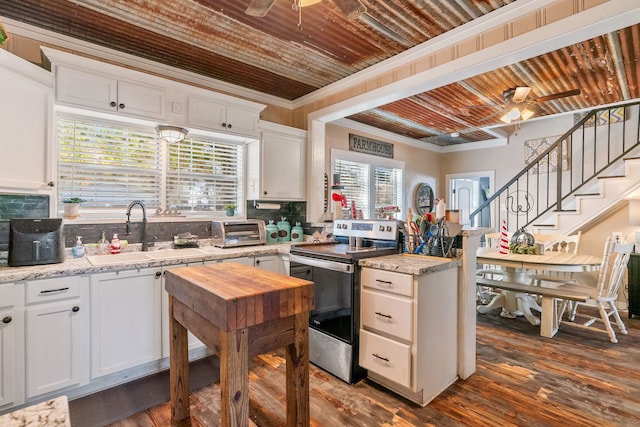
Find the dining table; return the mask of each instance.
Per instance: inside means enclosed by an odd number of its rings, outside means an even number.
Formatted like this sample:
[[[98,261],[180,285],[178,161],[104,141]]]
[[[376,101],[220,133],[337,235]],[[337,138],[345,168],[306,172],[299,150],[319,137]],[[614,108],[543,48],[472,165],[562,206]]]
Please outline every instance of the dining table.
[[[546,317],[542,315],[543,326],[541,322],[541,318],[531,312],[533,310],[543,313],[543,309],[536,300],[536,288],[540,289],[530,277],[530,273],[580,273],[597,272],[600,268],[602,258],[590,255],[548,251],[538,255],[530,254],[500,253],[497,248],[482,247],[477,250],[477,263],[500,266],[502,275],[501,281],[532,288],[530,293],[516,292],[502,288],[487,305],[478,305],[476,310],[480,313],[486,313],[498,308],[502,308],[501,316],[508,318],[523,316],[533,325],[541,325],[541,336],[552,337],[556,328],[550,325],[556,321],[550,314]],[[551,287],[559,287],[563,283],[559,282],[545,285]]]

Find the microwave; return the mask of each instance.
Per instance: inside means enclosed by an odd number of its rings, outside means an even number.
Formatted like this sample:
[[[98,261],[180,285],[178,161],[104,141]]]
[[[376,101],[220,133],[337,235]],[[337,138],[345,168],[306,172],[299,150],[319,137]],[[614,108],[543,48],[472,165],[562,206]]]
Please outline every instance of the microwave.
[[[228,221],[212,221],[212,234],[211,241],[214,246],[221,247],[231,247],[255,245],[261,245],[266,243],[266,229],[264,220],[254,219],[246,219],[248,220]]]

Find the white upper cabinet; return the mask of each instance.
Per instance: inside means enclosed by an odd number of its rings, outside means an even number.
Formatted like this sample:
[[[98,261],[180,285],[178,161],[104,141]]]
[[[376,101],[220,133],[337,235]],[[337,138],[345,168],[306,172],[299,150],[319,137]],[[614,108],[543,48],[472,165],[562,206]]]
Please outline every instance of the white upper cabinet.
[[[100,111],[125,114],[132,116],[156,119],[164,119],[166,115],[167,94],[165,88],[131,80],[124,80],[101,74],[58,65],[56,69],[56,102]]]
[[[248,199],[265,200],[305,200],[305,175],[306,131],[266,122],[259,122],[262,130],[261,140],[248,144],[248,170],[247,174],[248,186]]]
[[[53,78],[52,74],[0,48],[0,99],[0,181],[0,188],[11,190],[34,190],[47,192],[52,190],[48,183],[53,181],[53,169],[51,151],[52,132]]]
[[[248,102],[240,104],[241,100],[231,99],[220,94],[210,95],[192,94],[188,96],[187,109],[187,126],[208,130],[228,132],[240,135],[253,136],[259,136],[259,114],[265,106],[264,105]]]

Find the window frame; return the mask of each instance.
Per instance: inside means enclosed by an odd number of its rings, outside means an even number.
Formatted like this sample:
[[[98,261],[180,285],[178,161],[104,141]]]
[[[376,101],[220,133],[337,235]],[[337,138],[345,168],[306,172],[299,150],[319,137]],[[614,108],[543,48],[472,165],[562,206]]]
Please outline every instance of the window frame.
[[[85,121],[93,121],[102,125],[111,125],[122,128],[130,127],[156,133],[155,128],[159,123],[146,120],[124,117],[114,117],[108,114],[100,113],[87,113],[75,109],[61,108],[54,116],[54,174],[58,188],[60,145],[58,130],[59,119]],[[257,141],[257,137],[230,135],[199,129],[189,128],[189,134],[187,139],[191,138],[199,141],[222,142],[241,146],[241,152],[239,156],[240,171],[238,199],[236,217],[245,215],[244,203],[246,199],[247,143]],[[160,206],[147,206],[147,215],[150,216],[156,208],[167,209],[167,196],[168,162],[169,150],[168,143],[156,137],[156,141],[160,144],[159,155],[159,175],[158,190],[160,194]],[[124,214],[124,210],[119,206],[115,208],[96,208],[82,207],[82,216],[77,222],[110,219],[120,219]],[[182,211],[181,215],[186,219],[211,218],[221,218],[226,217],[225,209],[218,211]],[[63,206],[59,189],[54,192],[55,211],[60,218],[63,214]],[[174,220],[180,217],[165,217]],[[133,200],[126,200],[127,204]]]
[[[331,163],[330,167],[332,172],[331,177],[336,172],[336,160],[348,161],[366,164],[370,165],[369,172],[369,184],[368,201],[370,208],[370,212],[363,212],[363,217],[371,219],[375,218],[375,175],[376,167],[380,167],[400,169],[402,182],[401,190],[401,201],[400,212],[396,213],[396,219],[402,219],[402,212],[406,210],[406,195],[404,189],[404,184],[406,181],[406,175],[405,162],[401,160],[387,158],[361,153],[331,148]]]

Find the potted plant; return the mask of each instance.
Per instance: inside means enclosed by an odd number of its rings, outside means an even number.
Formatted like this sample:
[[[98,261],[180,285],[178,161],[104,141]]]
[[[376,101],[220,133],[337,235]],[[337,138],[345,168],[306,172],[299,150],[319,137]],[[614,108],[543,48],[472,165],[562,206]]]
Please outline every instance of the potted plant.
[[[233,204],[228,204],[223,206],[223,207],[226,211],[226,215],[229,216],[234,216],[237,205]]]
[[[87,201],[78,197],[71,197],[73,198],[68,198],[61,200],[64,205],[64,218],[69,219],[75,219],[80,217],[79,211],[79,207],[80,203]]]

